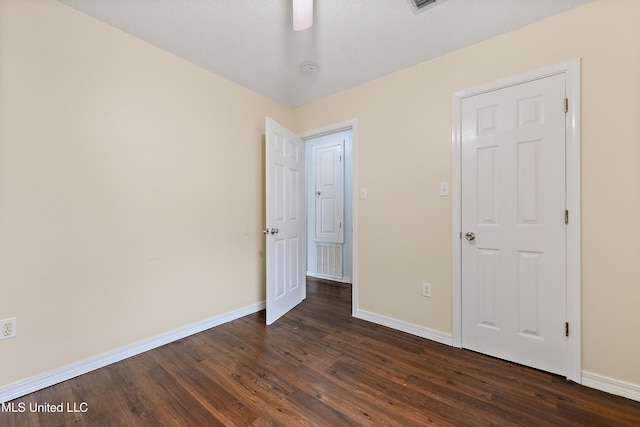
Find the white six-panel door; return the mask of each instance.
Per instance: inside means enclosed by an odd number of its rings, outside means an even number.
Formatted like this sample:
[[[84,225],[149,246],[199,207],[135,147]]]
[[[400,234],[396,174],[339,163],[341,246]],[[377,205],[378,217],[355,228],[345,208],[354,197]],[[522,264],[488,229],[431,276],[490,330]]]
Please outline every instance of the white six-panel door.
[[[314,180],[315,190],[315,216],[314,239],[318,242],[344,243],[343,222],[343,177],[344,173],[343,162],[343,142],[336,144],[313,148],[313,158],[315,174]]]
[[[304,141],[293,133],[268,117],[266,123],[266,157],[265,161],[266,189],[266,227],[264,231],[266,238],[266,324],[271,324],[302,301],[306,295],[305,200]]]
[[[566,265],[565,184],[565,75],[556,75],[463,99],[461,111],[462,191],[462,347],[555,373],[566,374],[566,340],[564,327],[566,320]]]

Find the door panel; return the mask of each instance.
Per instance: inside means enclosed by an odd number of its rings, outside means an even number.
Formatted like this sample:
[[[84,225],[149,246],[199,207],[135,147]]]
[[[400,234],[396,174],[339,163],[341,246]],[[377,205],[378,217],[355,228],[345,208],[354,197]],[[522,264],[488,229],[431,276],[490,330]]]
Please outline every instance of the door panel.
[[[478,305],[478,324],[483,327],[487,327],[493,329],[500,329],[500,324],[498,294],[499,290],[497,286],[499,273],[500,252],[498,250],[484,249],[478,249],[478,269],[477,286],[478,295],[477,299]]]
[[[519,316],[518,321],[519,326],[518,329],[519,333],[535,337],[543,338],[541,331],[540,324],[542,320],[541,305],[541,297],[544,290],[541,282],[541,278],[543,267],[543,254],[539,252],[518,251],[518,305],[519,303],[518,312]]]
[[[266,122],[266,162],[265,166],[266,182],[266,259],[266,323],[271,324],[302,301],[306,295],[306,279],[304,193],[304,142],[290,131],[267,117]]]
[[[534,141],[527,141],[519,143],[517,147],[518,169],[518,177],[517,175],[518,189],[517,193],[518,199],[518,224],[536,224],[540,225],[540,190],[542,187],[540,165],[540,151],[543,144],[543,140],[536,140]]]
[[[463,347],[562,375],[566,370],[566,338],[563,331],[566,318],[566,227],[564,223],[565,193],[565,118],[563,107],[565,88],[565,75],[557,75],[465,98],[462,103],[462,234],[474,233],[475,239],[462,239],[462,343]]]

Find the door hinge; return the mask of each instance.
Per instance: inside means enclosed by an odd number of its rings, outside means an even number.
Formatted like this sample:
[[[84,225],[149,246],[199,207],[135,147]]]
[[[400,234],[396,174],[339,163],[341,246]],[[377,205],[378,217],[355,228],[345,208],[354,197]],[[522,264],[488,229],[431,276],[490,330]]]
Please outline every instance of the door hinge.
[[[569,222],[569,211],[567,210],[565,210],[565,224],[568,224]]]
[[[564,101],[564,110],[566,114],[569,110],[569,102],[568,98],[565,98]]]
[[[342,228],[342,222],[339,223],[339,228]]]
[[[568,337],[569,337],[569,322],[565,322],[565,336]]]
[[[460,232],[460,237],[458,238],[462,239],[462,232]]]

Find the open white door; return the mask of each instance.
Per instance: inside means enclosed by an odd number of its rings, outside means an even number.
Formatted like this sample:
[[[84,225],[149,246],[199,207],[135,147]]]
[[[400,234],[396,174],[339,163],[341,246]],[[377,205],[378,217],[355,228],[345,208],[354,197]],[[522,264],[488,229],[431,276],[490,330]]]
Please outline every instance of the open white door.
[[[266,122],[266,158],[265,162],[266,188],[266,227],[263,231],[266,237],[266,324],[271,324],[302,301],[306,296],[305,215],[305,171],[304,141],[286,128],[267,117]]]

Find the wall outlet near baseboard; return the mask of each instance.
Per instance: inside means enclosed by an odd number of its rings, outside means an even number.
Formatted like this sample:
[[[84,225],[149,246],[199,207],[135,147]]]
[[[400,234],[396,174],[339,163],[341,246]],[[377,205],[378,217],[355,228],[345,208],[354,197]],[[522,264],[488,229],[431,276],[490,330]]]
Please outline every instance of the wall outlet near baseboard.
[[[10,318],[8,319],[0,320],[0,340],[11,338],[16,336],[16,318]]]
[[[424,282],[423,284],[422,282],[422,295],[425,297],[431,297],[432,295],[431,290],[431,284],[429,283]]]

